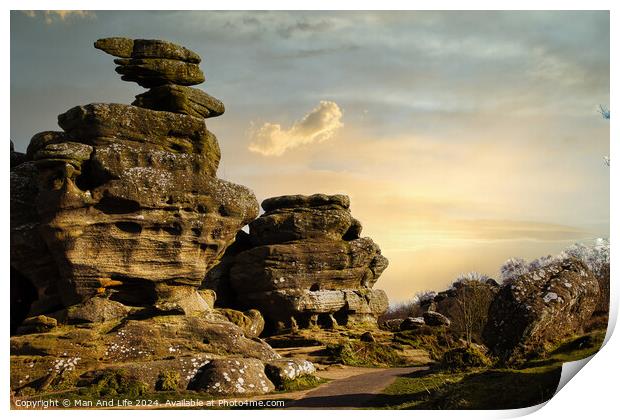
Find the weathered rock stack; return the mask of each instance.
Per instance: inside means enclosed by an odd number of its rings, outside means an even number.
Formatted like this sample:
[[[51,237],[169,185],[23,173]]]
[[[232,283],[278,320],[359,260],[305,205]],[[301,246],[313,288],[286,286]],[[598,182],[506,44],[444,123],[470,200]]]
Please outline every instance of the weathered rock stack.
[[[517,361],[543,349],[546,344],[580,333],[586,322],[591,316],[598,304],[599,292],[599,283],[582,261],[572,258],[566,258],[520,276],[503,284],[489,308],[487,323],[483,331],[484,341],[494,355],[507,362]]]
[[[33,288],[38,296],[29,315],[11,341],[12,389],[74,386],[77,379],[97,381],[99,370],[118,368],[153,387],[159,375],[171,371],[181,374],[178,388],[206,389],[213,393],[260,393],[274,388],[261,371],[263,364],[280,358],[264,341],[248,336],[258,334],[262,320],[248,312],[247,335],[224,314],[212,310],[213,293],[198,290],[208,270],[215,265],[239,230],[258,215],[258,204],[251,190],[216,178],[220,152],[216,137],[206,129],[204,119],[224,113],[224,104],[201,91],[187,86],[205,81],[198,65],[200,57],[190,50],[165,41],[109,38],[97,41],[94,46],[117,57],[117,71],[124,79],[151,88],[131,105],[98,103],[75,107],[57,117],[63,132],[44,132],[33,136],[23,163],[17,158],[11,172],[11,271],[19,290]],[[253,387],[244,387],[242,381],[226,392],[214,384],[228,374],[226,362],[216,369],[205,368],[209,361],[227,356],[246,357],[257,377],[252,379]]]
[[[221,152],[216,137],[206,129],[203,118],[223,113],[223,105],[215,99],[195,102],[189,98],[211,98],[197,89],[183,86],[169,102],[163,95],[160,101],[151,99],[147,105],[133,106],[118,104],[92,104],[76,107],[59,116],[58,121],[64,132],[44,132],[33,137],[27,154],[38,171],[39,191],[36,207],[40,218],[43,238],[55,261],[63,282],[62,300],[66,306],[93,296],[107,294],[114,300],[127,304],[148,303],[165,305],[195,293],[205,274],[219,258],[240,228],[257,216],[257,204],[252,192],[246,188],[215,178]],[[109,53],[128,58],[116,60],[121,77],[155,89],[177,89],[177,84],[195,84],[205,80],[196,63],[200,60],[196,54],[184,48],[162,41],[110,38],[97,41],[95,46]]]
[[[265,200],[262,204],[265,213],[250,224],[249,240],[252,247],[236,255],[230,269],[230,284],[240,306],[259,309],[265,317],[270,331],[277,332],[317,325],[330,328],[337,325],[376,324],[377,317],[386,311],[389,303],[383,290],[372,290],[373,285],[389,263],[381,254],[379,247],[369,238],[360,238],[361,224],[350,215],[348,196],[315,194],[310,196],[297,195],[276,197]]]

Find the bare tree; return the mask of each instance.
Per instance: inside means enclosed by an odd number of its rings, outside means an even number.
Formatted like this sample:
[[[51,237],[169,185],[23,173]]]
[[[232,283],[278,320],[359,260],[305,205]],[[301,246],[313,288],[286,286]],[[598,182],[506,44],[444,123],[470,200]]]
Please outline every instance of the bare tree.
[[[610,109],[602,105],[599,105],[599,111],[602,116],[604,119],[609,120],[610,118]],[[608,156],[604,156],[604,161],[605,163],[609,168],[610,164],[610,157]]]
[[[465,285],[457,290],[455,298],[457,312],[452,315],[453,329],[461,333],[464,337],[467,343],[470,344],[474,341],[474,338],[478,339],[481,332],[487,322],[488,310],[494,295],[494,293],[489,286],[483,283],[470,281]]]

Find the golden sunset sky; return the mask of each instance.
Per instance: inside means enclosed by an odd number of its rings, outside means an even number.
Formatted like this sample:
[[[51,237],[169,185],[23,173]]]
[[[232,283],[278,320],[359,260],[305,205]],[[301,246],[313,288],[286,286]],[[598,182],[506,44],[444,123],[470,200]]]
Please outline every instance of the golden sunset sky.
[[[281,194],[342,193],[351,196],[352,214],[363,223],[364,233],[378,243],[391,264],[375,286],[386,290],[392,302],[406,300],[423,290],[442,290],[461,272],[476,270],[496,277],[501,263],[511,256],[531,258],[557,252],[574,242],[609,236],[609,171],[602,158],[609,153],[609,124],[597,112],[598,104],[609,104],[609,15],[605,12],[105,12],[76,13],[11,12],[11,138],[22,152],[35,132],[57,129],[56,116],[74,106],[94,102],[129,102],[144,89],[118,79],[111,58],[91,47],[95,39],[110,36],[168,39],[200,53],[207,81],[198,86],[226,103],[226,114],[207,121],[207,127],[218,136],[223,155],[218,177],[249,186],[260,200]]]

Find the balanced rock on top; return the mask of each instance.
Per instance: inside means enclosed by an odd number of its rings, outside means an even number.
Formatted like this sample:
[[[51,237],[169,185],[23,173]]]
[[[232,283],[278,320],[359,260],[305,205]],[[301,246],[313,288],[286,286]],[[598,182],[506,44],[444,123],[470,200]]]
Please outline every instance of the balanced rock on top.
[[[224,106],[222,102],[199,89],[188,87],[205,82],[205,77],[198,65],[200,58],[196,53],[186,48],[166,41],[154,40],[133,40],[125,38],[104,38],[95,42],[95,47],[109,54],[120,58],[113,60],[119,66],[115,69],[121,76],[122,80],[135,82],[144,87],[151,88],[148,92],[138,95],[133,105],[154,110],[175,112],[203,118],[215,117],[224,113]]]

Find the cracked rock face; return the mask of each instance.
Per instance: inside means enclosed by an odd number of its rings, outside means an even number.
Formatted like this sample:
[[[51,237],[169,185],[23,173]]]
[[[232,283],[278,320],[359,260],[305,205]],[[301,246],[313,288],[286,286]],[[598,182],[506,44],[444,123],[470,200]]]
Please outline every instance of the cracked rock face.
[[[387,259],[381,255],[379,247],[369,238],[360,238],[361,224],[350,215],[348,196],[316,194],[309,196],[284,196],[267,199],[262,203],[265,213],[250,224],[249,242],[254,246],[236,255],[230,269],[230,283],[241,306],[260,309],[274,331],[317,325],[333,325],[334,320],[342,325],[364,322],[376,324],[376,318],[387,309],[387,296],[381,291],[371,289],[387,265]]]
[[[489,308],[489,317],[483,333],[484,342],[495,355],[506,361],[518,360],[529,353],[538,351],[547,343],[579,333],[580,329],[591,316],[597,305],[599,294],[599,283],[582,261],[572,258],[567,258],[518,277],[502,286]]]
[[[200,285],[206,273],[220,257],[239,229],[257,215],[257,204],[251,191],[244,187],[220,180],[215,177],[220,154],[215,137],[206,130],[203,120],[191,116],[151,110],[121,104],[92,104],[72,109],[59,117],[59,123],[66,131],[62,133],[43,133],[48,140],[35,142],[29,151],[39,172],[39,193],[36,207],[41,219],[41,231],[70,293],[65,296],[67,305],[110,289],[114,297],[126,303],[148,302],[158,295],[158,285]]]

